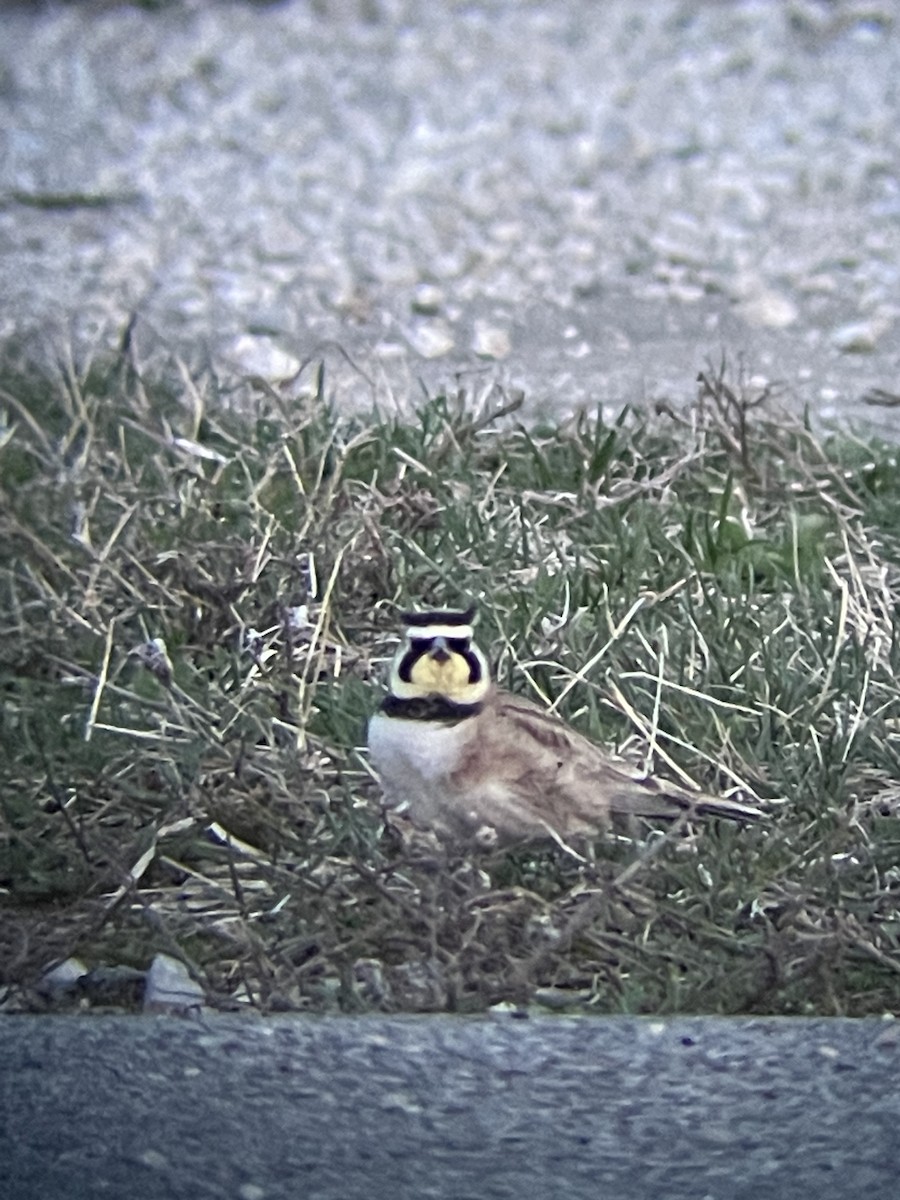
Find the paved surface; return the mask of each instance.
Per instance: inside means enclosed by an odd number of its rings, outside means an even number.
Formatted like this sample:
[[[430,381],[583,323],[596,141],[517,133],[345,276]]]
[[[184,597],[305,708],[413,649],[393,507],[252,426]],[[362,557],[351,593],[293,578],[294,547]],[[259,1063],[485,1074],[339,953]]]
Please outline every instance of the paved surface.
[[[814,1200],[896,1200],[900,1165],[900,1033],[891,1022],[827,1020],[751,1021],[598,1019],[480,1020],[401,1018],[259,1020],[216,1017],[194,1023],[171,1019],[24,1017],[0,1021],[0,1159],[4,1200],[110,1196],[147,1200],[224,1197],[240,1200],[395,1200],[487,1200],[565,1197],[569,1200]]]
[[[311,357],[324,359],[341,405],[402,402],[461,377],[474,388],[495,380],[524,386],[532,412],[688,395],[707,356],[747,354],[748,372],[784,382],[794,401],[825,417],[873,415],[896,427],[897,410],[865,408],[860,399],[873,388],[900,392],[900,88],[896,5],[876,0],[603,0],[487,0],[429,5],[409,0],[329,0],[263,5],[193,1],[154,11],[122,3],[3,4],[0,37],[0,334],[57,351],[67,340],[84,349],[116,340],[133,312],[142,356],[161,346],[198,366],[212,357],[220,370],[280,376]]]

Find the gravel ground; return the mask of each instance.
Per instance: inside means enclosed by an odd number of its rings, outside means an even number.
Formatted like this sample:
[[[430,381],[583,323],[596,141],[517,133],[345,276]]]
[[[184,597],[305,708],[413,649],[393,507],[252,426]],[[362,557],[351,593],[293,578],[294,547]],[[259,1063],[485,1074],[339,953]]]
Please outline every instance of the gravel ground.
[[[895,410],[862,402],[873,389],[898,393],[900,349],[900,43],[893,4],[852,0],[604,0],[486,0],[421,6],[412,0],[321,0],[270,5],[187,3],[150,10],[118,4],[3,5],[0,38],[0,295],[0,336],[55,351],[71,340],[80,351],[116,340],[135,312],[138,348],[276,378],[323,356],[342,404],[405,399],[463,376],[473,387],[495,380],[524,387],[533,412],[690,395],[697,370],[723,352],[821,416],[898,422]]]

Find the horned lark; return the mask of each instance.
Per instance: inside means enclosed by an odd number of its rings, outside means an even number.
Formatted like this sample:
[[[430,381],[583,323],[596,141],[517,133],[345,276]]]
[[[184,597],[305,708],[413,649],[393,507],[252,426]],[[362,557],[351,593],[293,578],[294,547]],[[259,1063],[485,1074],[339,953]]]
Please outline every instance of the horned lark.
[[[450,840],[502,846],[552,840],[567,846],[596,836],[608,826],[612,813],[671,819],[685,813],[751,821],[761,816],[758,810],[744,804],[689,791],[631,770],[627,764],[611,761],[598,746],[531,702],[498,689],[491,681],[487,660],[473,640],[474,607],[465,612],[439,611],[404,614],[405,636],[391,664],[389,692],[368,726],[370,757],[380,778],[387,807],[404,809],[415,824]]]

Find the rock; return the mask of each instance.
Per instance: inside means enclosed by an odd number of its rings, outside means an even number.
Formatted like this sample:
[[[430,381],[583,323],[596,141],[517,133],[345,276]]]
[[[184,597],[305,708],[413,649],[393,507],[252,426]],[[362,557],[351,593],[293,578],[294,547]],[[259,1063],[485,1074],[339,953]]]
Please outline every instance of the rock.
[[[845,324],[834,331],[831,336],[832,345],[837,349],[845,353],[870,353],[875,350],[878,340],[886,330],[889,323],[883,318],[874,318],[869,320]]]
[[[192,979],[183,963],[165,954],[156,954],[146,976],[143,1006],[144,1012],[157,1013],[182,1014],[202,1008],[205,999],[203,989]]]
[[[78,989],[79,983],[88,973],[88,968],[77,958],[72,957],[67,959],[45,972],[38,984],[37,991],[49,1000],[57,1000],[72,996]]]
[[[794,324],[799,316],[796,306],[788,296],[770,289],[763,289],[757,294],[744,301],[739,308],[740,313],[749,324],[763,328],[782,329]]]
[[[585,1005],[590,1001],[592,994],[590,989],[578,989],[554,987],[545,987],[536,990],[533,998],[535,1003],[546,1009],[553,1011],[560,1011]]]
[[[409,328],[405,332],[408,341],[414,350],[424,358],[431,359],[444,356],[454,348],[455,342],[453,335],[448,325],[440,320],[431,322],[423,322]]]
[[[435,285],[423,283],[417,286],[411,305],[412,311],[420,315],[433,316],[438,314],[445,302],[445,298],[443,290]]]
[[[474,333],[472,347],[474,353],[480,357],[496,360],[505,359],[511,353],[511,343],[509,335],[504,329],[492,326],[480,320],[474,323]]]
[[[302,365],[300,360],[280,348],[272,337],[254,336],[249,334],[236,337],[226,351],[226,357],[245,374],[258,376],[268,380],[282,380],[291,378],[299,372]]]

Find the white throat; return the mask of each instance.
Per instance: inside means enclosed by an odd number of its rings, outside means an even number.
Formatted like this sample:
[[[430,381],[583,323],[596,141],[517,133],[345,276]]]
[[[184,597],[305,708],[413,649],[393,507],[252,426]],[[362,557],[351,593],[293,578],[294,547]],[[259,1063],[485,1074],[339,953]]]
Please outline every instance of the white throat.
[[[473,718],[464,719],[453,724],[390,717],[379,711],[370,720],[368,738],[372,762],[383,781],[406,792],[419,790],[423,782],[432,783],[446,777],[458,765],[462,751],[474,733]]]

